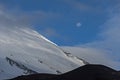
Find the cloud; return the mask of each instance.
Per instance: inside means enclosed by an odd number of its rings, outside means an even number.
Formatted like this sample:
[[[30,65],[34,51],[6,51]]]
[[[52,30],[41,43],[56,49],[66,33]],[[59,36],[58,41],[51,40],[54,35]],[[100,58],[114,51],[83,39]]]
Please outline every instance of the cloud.
[[[77,23],[76,24],[77,27],[81,27],[83,25],[79,22]]]
[[[114,6],[119,5],[120,1],[120,0],[113,0],[115,1],[111,0],[90,0],[86,1],[74,0],[63,0],[65,3],[71,7],[71,9],[78,11],[80,13],[86,13],[88,16],[89,14],[88,13],[91,13],[95,15],[96,14],[97,15],[101,15],[106,13],[107,12],[106,9],[109,9],[107,8],[112,9]]]
[[[14,9],[13,7],[12,9],[5,6],[7,5],[0,4],[0,25],[5,27],[9,26],[10,28],[17,27],[25,27],[29,28],[27,27],[32,28],[34,24],[35,25],[40,25],[41,27],[48,22],[54,20],[59,19],[57,18],[61,15],[56,13],[50,12],[46,12],[41,10],[33,11],[28,12],[30,11],[24,11],[19,8],[15,9],[17,8]]]
[[[21,26],[22,28],[23,24],[24,26],[26,22],[22,21],[20,21],[20,20],[16,14],[15,13],[11,14],[13,13],[8,9],[7,8],[5,5],[0,4],[0,28],[4,27],[3,26],[9,28],[14,28],[19,26],[20,27]],[[14,12],[14,11],[13,10],[13,12]],[[9,26],[10,27],[8,27],[8,26]]]
[[[86,1],[72,0],[64,0],[65,3],[71,7],[71,9],[76,10],[81,13],[88,13],[86,14],[90,13],[99,14],[103,14],[105,11],[105,7],[106,9],[105,5],[103,8],[102,5],[103,5],[105,1],[93,0],[87,1],[86,3]],[[98,5],[93,5],[96,4]],[[102,3],[101,4],[101,2],[102,2]]]
[[[93,10],[95,8],[87,4],[85,4],[79,1],[75,0],[64,0],[68,5],[72,6],[72,8],[82,11],[86,11],[84,12],[88,11],[86,12]]]
[[[101,64],[111,67],[115,69],[120,69],[120,65],[119,61],[115,61],[110,58],[112,57],[106,54],[107,52],[103,50],[98,49],[89,47],[61,47],[66,51],[72,53],[73,55],[83,59],[92,64]]]
[[[120,53],[119,55],[120,49],[119,50],[120,44],[120,30],[119,32],[120,28],[120,14],[119,10],[120,12],[120,7],[116,7],[118,8],[115,8],[113,12],[112,10],[112,14],[111,12],[108,19],[101,27],[101,31],[102,30],[100,34],[98,35],[99,37],[100,38],[96,41],[85,44],[84,46],[89,46],[102,49],[110,51],[111,54],[110,55],[115,57],[113,58],[119,59],[120,57]],[[117,9],[117,12],[118,13],[114,12],[115,11],[116,11],[115,9]]]

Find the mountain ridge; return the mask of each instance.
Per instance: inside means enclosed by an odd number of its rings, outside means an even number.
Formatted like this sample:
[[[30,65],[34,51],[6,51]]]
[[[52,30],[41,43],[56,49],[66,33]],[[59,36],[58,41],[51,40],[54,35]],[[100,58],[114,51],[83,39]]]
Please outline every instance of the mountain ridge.
[[[103,65],[98,64],[100,65],[94,64],[88,64],[73,70],[59,75],[53,74],[36,74],[24,76],[20,76],[9,80],[76,80],[74,79],[83,80],[119,80],[120,78],[120,73],[117,71],[113,69]]]

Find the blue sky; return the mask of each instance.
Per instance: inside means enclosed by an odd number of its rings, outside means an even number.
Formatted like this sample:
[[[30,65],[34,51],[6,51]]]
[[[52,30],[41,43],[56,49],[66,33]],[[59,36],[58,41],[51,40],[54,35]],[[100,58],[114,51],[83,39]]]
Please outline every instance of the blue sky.
[[[88,43],[96,40],[99,38],[98,35],[101,30],[100,26],[106,21],[108,17],[108,13],[107,9],[108,9],[114,6],[118,3],[119,0],[113,0],[115,1],[109,0],[69,0],[0,0],[0,3],[6,7],[9,11],[13,11],[12,14],[19,13],[16,15],[19,16],[18,14],[22,14],[32,18],[25,19],[24,18],[25,22],[31,26],[40,33],[57,44],[61,46],[73,46],[75,45]],[[79,26],[77,26],[78,23],[82,24]]]

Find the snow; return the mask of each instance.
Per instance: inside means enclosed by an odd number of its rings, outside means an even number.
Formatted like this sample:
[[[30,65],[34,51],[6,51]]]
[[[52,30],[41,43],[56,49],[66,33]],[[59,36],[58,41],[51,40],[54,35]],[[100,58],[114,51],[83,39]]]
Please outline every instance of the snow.
[[[1,30],[0,28],[0,79],[5,79],[12,78],[17,76],[24,75],[28,74],[25,69],[31,70],[38,73],[50,73],[57,74],[58,71],[62,73],[67,72],[80,66],[84,65],[83,61],[80,60],[74,56],[72,57],[67,56],[59,46],[58,46],[54,43],[50,41],[43,36],[37,32],[31,29],[25,28],[23,29],[19,28],[7,29],[2,28]],[[20,68],[21,67],[23,68]]]

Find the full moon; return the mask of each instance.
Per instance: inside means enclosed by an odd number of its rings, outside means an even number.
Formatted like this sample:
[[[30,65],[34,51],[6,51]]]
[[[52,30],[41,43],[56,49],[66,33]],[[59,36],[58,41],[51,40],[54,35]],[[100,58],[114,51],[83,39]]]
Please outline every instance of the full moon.
[[[77,24],[76,22],[76,27],[81,27],[82,25],[79,21]]]

